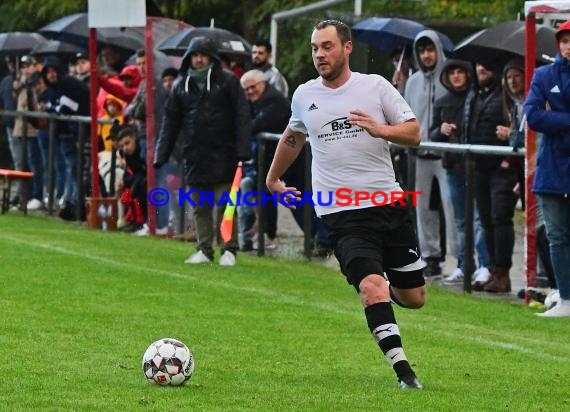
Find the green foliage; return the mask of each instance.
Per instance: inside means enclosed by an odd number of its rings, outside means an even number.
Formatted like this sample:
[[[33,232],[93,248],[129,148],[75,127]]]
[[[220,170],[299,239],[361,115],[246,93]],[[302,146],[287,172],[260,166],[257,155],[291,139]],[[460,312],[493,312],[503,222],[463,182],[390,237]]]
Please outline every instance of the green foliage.
[[[400,1],[388,0],[364,0],[362,4],[362,19],[368,16],[376,15],[405,17],[420,21],[449,35],[452,39],[457,40],[481,27],[491,25],[501,21],[517,19],[524,6],[524,0],[404,0]],[[154,0],[166,16],[185,21],[195,26],[208,26],[213,17],[215,26],[224,28],[237,32],[250,41],[260,37],[269,37],[271,16],[275,13],[314,3],[314,0],[245,0],[238,2],[231,0]],[[315,76],[310,54],[309,43],[310,30],[314,23],[324,17],[336,17],[352,24],[358,19],[353,15],[354,1],[346,1],[327,10],[321,10],[289,20],[278,22],[277,66],[288,78],[291,91],[300,83]],[[0,6],[0,25],[3,31],[32,31],[48,23],[71,13],[86,11],[86,0],[12,0],[3,2]]]
[[[224,268],[214,264],[193,266],[182,263],[192,248],[180,242],[90,230],[51,219],[12,213],[0,216],[0,271],[3,281],[0,298],[4,322],[0,342],[0,354],[5,375],[0,393],[1,410],[136,411],[240,411],[488,411],[493,410],[534,411],[569,410],[570,360],[567,338],[570,334],[570,323],[562,319],[536,318],[533,310],[519,303],[466,295],[429,287],[427,307],[417,311],[395,308],[407,353],[426,388],[422,391],[399,391],[394,374],[370,336],[357,296],[339,273],[315,263],[269,259],[239,254],[237,267]],[[185,388],[163,388],[147,384],[141,369],[141,357],[148,344],[161,337],[177,337],[194,349],[196,372]]]
[[[0,3],[0,26],[4,32],[17,31],[33,31],[59,18],[72,13],[83,12],[86,10],[86,1],[82,0],[11,0]]]
[[[460,20],[472,25],[488,25],[507,20],[517,20],[518,14],[524,10],[524,0],[483,1],[479,0],[415,0],[403,1],[381,0],[370,0],[363,3],[367,14],[405,17],[422,21],[440,19],[445,21]]]

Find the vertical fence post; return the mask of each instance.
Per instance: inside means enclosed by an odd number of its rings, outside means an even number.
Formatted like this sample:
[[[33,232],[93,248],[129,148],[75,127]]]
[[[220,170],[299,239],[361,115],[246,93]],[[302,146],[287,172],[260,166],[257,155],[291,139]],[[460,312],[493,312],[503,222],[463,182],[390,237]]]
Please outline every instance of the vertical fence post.
[[[85,209],[85,191],[83,179],[83,171],[85,167],[84,157],[85,135],[85,128],[83,122],[78,122],[78,158],[76,174],[77,190],[77,202],[75,206],[76,210],[75,209],[76,220],[82,220],[83,213]],[[93,173],[97,172],[99,168],[95,168],[97,169],[90,171]],[[96,177],[92,177],[92,182]]]
[[[471,293],[472,287],[471,283],[474,270],[474,187],[475,177],[473,156],[468,150],[465,155],[465,200],[464,247],[464,292]]]
[[[259,198],[265,191],[264,179],[263,178],[266,174],[265,168],[266,146],[266,142],[265,138],[261,137],[257,140],[258,155],[257,162],[257,192]],[[258,203],[256,207],[257,211],[257,235],[258,243],[257,256],[264,256],[265,250],[264,238],[265,226],[265,220],[266,212],[262,200],[258,198]]]
[[[49,118],[48,127],[48,168],[47,189],[48,195],[47,210],[49,215],[53,214],[54,205],[55,189],[55,159],[57,158],[56,153],[56,124],[54,118]]]

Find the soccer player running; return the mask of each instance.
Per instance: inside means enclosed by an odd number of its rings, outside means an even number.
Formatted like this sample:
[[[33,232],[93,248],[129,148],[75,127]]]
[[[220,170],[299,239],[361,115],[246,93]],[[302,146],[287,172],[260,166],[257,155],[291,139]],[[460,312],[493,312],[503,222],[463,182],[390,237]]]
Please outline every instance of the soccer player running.
[[[349,66],[349,57],[353,49],[350,28],[340,21],[326,20],[317,24],[312,32],[311,43],[313,62],[320,77],[299,86],[292,97],[292,116],[279,142],[266,182],[269,189],[292,202],[301,198],[301,193],[294,187],[288,187],[280,179],[304,146],[308,134],[313,156],[312,173],[313,197],[342,188],[371,193],[378,191],[388,193],[402,190],[396,181],[390,157],[388,142],[416,146],[420,143],[419,126],[409,106],[394,87],[382,76],[352,72]],[[333,203],[327,206],[316,205],[316,212],[330,228],[334,251],[346,279],[357,291],[363,305],[368,326],[384,355],[395,371],[402,388],[423,388],[405,356],[391,301],[407,308],[421,308],[425,302],[426,291],[423,270],[425,265],[418,247],[414,225],[406,206],[400,204],[376,206],[369,200],[342,207]]]

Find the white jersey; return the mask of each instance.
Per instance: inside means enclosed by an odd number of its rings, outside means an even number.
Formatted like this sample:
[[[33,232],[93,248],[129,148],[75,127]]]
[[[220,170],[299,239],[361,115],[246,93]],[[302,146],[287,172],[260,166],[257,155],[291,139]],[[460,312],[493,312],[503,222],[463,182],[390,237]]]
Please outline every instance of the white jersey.
[[[335,202],[335,193],[340,189],[346,194],[348,190],[372,193],[380,191],[388,194],[402,191],[396,180],[390,154],[388,142],[381,138],[374,138],[363,128],[351,125],[348,121],[349,111],[358,109],[372,116],[381,124],[399,124],[416,117],[404,99],[388,81],[379,75],[352,72],[349,80],[340,87],[335,89],[324,86],[320,77],[299,86],[292,97],[292,115],[289,122],[290,129],[308,135],[313,157],[312,172],[313,200],[316,212],[319,216],[346,210],[371,207],[377,205],[370,200],[353,202],[349,205],[340,205]],[[328,201],[332,195],[332,203]]]

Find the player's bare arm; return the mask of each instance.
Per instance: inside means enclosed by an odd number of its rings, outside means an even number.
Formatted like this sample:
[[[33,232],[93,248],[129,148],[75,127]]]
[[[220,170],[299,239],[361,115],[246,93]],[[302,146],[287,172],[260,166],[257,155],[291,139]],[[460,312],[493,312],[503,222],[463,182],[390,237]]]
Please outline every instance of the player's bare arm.
[[[418,146],[420,143],[420,129],[417,120],[413,119],[399,124],[393,125],[382,124],[376,121],[372,116],[360,110],[352,110],[349,114],[348,119],[351,124],[359,126],[365,129],[371,136],[378,138],[382,138],[388,141],[399,144],[411,146]]]
[[[271,193],[278,193],[280,197],[285,192],[291,193],[285,197],[293,203],[295,197],[300,200],[301,196],[301,192],[294,187],[289,187],[285,186],[284,182],[280,179],[298,156],[306,142],[306,136],[304,133],[292,131],[288,126],[279,141],[272,163],[266,178],[266,184]],[[290,208],[296,208],[293,204]]]

